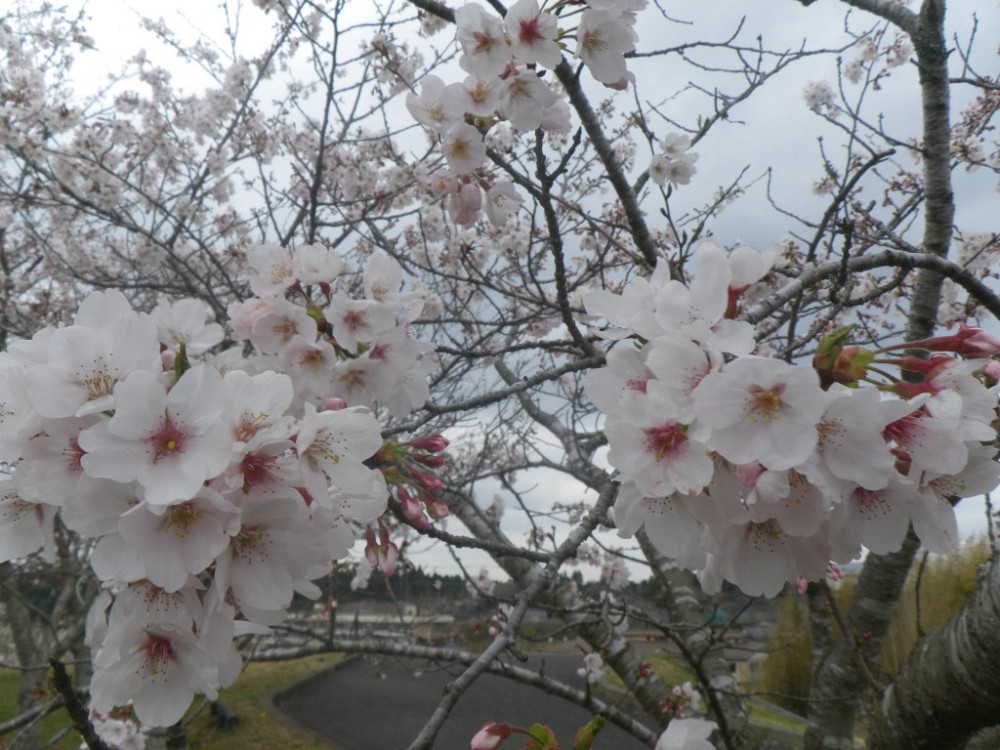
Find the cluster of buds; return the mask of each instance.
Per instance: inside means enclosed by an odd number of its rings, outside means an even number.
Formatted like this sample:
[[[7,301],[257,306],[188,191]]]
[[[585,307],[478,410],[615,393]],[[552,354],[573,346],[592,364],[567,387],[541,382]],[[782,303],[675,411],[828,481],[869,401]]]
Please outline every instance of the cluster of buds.
[[[447,460],[444,453],[449,441],[440,434],[413,440],[405,443],[387,441],[377,455],[386,482],[399,504],[402,516],[417,529],[425,530],[431,527],[431,520],[441,520],[449,515],[448,505],[439,497],[445,485],[433,472],[444,467]]]
[[[660,701],[660,709],[663,715],[671,719],[682,719],[692,707],[696,708],[700,698],[689,681],[673,688],[669,697]]]

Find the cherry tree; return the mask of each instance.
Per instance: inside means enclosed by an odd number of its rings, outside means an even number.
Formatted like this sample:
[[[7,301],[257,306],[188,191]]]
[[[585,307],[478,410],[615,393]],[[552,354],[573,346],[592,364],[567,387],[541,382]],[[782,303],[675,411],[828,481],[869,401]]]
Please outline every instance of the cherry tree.
[[[487,670],[545,688],[600,714],[573,742],[598,747],[605,719],[658,748],[749,747],[748,708],[699,601],[730,583],[749,596],[773,596],[802,580],[810,606],[814,659],[806,748],[852,748],[862,696],[877,696],[880,709],[868,721],[869,747],[957,747],[995,722],[998,575],[992,563],[965,610],[917,649],[897,680],[876,673],[874,660],[917,549],[944,552],[959,543],[954,505],[1000,483],[995,460],[1000,341],[990,328],[1000,311],[991,259],[1000,243],[992,228],[957,224],[956,199],[966,175],[1000,171],[993,130],[999,79],[981,72],[976,23],[952,26],[943,1],[854,0],[834,46],[771,47],[734,17],[718,39],[641,0],[444,4],[423,0],[359,9],[359,3],[261,0],[254,9],[225,5],[225,34],[189,39],[160,20],[143,27],[202,87],[194,94],[152,53],[139,52],[101,89],[82,91],[74,76],[95,47],[83,16],[19,7],[0,24],[0,209],[3,213],[0,381],[0,508],[5,605],[14,618],[27,602],[16,571],[54,563],[74,582],[49,615],[50,638],[30,645],[27,615],[17,629],[23,667],[89,649],[93,671],[85,737],[122,731],[107,715],[128,702],[143,725],[176,726],[199,694],[213,700],[242,670],[241,637],[280,632],[294,595],[315,597],[336,564],[354,566],[360,585],[430,544],[491,556],[494,569],[468,581],[484,597],[502,571],[519,593],[497,607],[490,643],[479,653],[351,639],[332,628],[311,634],[318,650],[395,653],[466,665],[410,747],[429,748],[466,687]],[[714,160],[775,80],[808,69],[801,101],[769,104],[808,112],[822,133],[813,174],[793,167],[816,195],[789,207],[778,189],[781,164],[758,175],[740,166],[717,188]],[[510,663],[529,605],[557,611],[586,645],[585,678],[613,669],[642,710],[640,719],[581,690]],[[664,588],[662,630],[690,663],[697,685],[678,691],[651,672],[620,625],[636,613],[620,595],[629,562],[643,562]],[[509,727],[487,716],[471,747],[558,747],[545,727]],[[736,241],[728,217],[751,201],[773,232],[759,248]],[[842,612],[823,579],[868,551],[851,606]],[[919,127],[881,117],[882,97],[898,84],[921,116]],[[586,598],[565,571],[579,561],[595,562],[606,585],[600,598]],[[784,13],[807,31],[822,7],[788,2]],[[535,482],[572,488],[558,503],[529,490]],[[666,90],[659,69],[679,70],[694,82]],[[271,34],[248,43],[240,34],[250,24]]]

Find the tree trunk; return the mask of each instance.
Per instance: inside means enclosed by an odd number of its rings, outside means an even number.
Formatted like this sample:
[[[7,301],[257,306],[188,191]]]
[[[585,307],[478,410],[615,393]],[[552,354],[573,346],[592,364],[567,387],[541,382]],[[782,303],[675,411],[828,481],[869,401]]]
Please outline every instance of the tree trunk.
[[[978,731],[995,725],[1000,717],[1000,574],[1000,565],[993,562],[969,603],[944,627],[926,638],[915,647],[907,663],[884,694],[881,711],[874,719],[869,742],[869,750],[888,750],[898,748],[910,750],[944,750],[962,748]]]

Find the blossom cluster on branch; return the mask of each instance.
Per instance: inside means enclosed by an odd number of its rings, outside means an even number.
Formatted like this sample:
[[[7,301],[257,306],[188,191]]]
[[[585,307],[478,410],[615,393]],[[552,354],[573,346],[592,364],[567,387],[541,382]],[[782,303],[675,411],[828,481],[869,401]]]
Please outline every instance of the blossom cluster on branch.
[[[380,545],[373,544],[374,526],[387,507],[387,480],[402,492],[407,481],[436,486],[428,473],[406,470],[409,458],[426,469],[440,466],[441,438],[383,446],[380,424],[369,407],[382,406],[391,414],[406,414],[426,399],[426,345],[411,339],[406,327],[424,306],[418,293],[400,293],[403,272],[388,256],[373,255],[361,275],[362,298],[355,298],[339,257],[325,248],[306,247],[293,254],[275,245],[251,252],[251,288],[258,296],[231,306],[232,336],[249,341],[257,352],[249,357],[237,346],[212,355],[224,334],[203,303],[193,300],[160,303],[150,314],[136,312],[119,291],[95,292],[84,300],[71,326],[46,328],[0,353],[0,460],[17,466],[0,484],[0,560],[53,549],[61,527],[96,540],[90,563],[106,589],[91,609],[87,641],[94,653],[92,708],[102,713],[131,700],[139,720],[148,725],[171,725],[183,715],[195,693],[213,694],[238,676],[242,662],[232,638],[280,622],[295,593],[318,595],[313,580],[326,574],[364,535],[385,559],[393,546],[379,522]],[[364,463],[391,448],[394,454],[385,471]]]
[[[610,445],[608,457],[622,484],[614,511],[620,536],[629,537],[643,527],[659,552],[698,572],[704,589],[715,592],[725,578],[750,595],[779,593],[787,580],[823,578],[831,561],[848,562],[859,556],[862,545],[879,554],[897,550],[911,523],[927,550],[942,552],[958,543],[953,501],[993,490],[1000,481],[995,455],[999,341],[980,329],[963,328],[957,334],[904,345],[935,353],[927,359],[891,356],[904,344],[872,351],[844,345],[850,328],[836,330],[822,341],[811,368],[754,353],[754,327],[737,319],[741,298],[770,271],[768,259],[747,246],[728,254],[712,242],[704,242],[693,256],[698,271],[688,286],[669,278],[664,264],[648,279],[636,279],[618,295],[602,290],[587,296],[587,312],[612,324],[605,337],[625,340],[608,354],[608,365],[587,375],[587,394],[607,416],[604,428]],[[888,372],[894,366],[910,374],[908,380]]]
[[[519,132],[543,131],[564,133],[570,130],[570,109],[556,86],[548,84],[539,68],[555,69],[563,60],[564,40],[576,37],[575,54],[597,80],[612,88],[623,89],[634,79],[626,68],[625,54],[633,50],[638,37],[634,29],[637,12],[646,6],[646,0],[612,3],[605,0],[589,0],[583,9],[567,12],[574,3],[557,2],[542,10],[536,0],[517,0],[501,20],[478,4],[469,3],[455,10],[456,40],[463,51],[458,64],[470,75],[461,83],[447,84],[435,74],[423,77],[419,94],[409,93],[405,104],[414,118],[439,140],[448,167],[431,176],[432,191],[444,198],[452,221],[464,227],[476,223],[482,210],[493,225],[501,226],[523,201],[510,179],[492,180],[481,172],[488,153],[484,135],[498,122],[507,121]],[[670,177],[671,181],[684,182],[691,178],[693,158],[690,154],[683,162],[687,177]],[[576,30],[560,28],[560,23],[578,14]]]

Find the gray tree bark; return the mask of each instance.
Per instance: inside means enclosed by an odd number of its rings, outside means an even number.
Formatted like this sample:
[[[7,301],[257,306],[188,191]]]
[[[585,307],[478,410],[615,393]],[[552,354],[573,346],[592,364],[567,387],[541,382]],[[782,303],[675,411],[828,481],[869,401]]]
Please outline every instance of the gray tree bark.
[[[981,730],[993,726],[1000,718],[1000,565],[993,561],[971,600],[946,626],[927,637],[915,647],[907,663],[883,695],[881,711],[874,719],[869,738],[869,750],[887,750],[906,747],[910,750],[945,750],[961,748]],[[982,744],[987,738],[978,738],[978,747],[997,748],[998,744]]]

